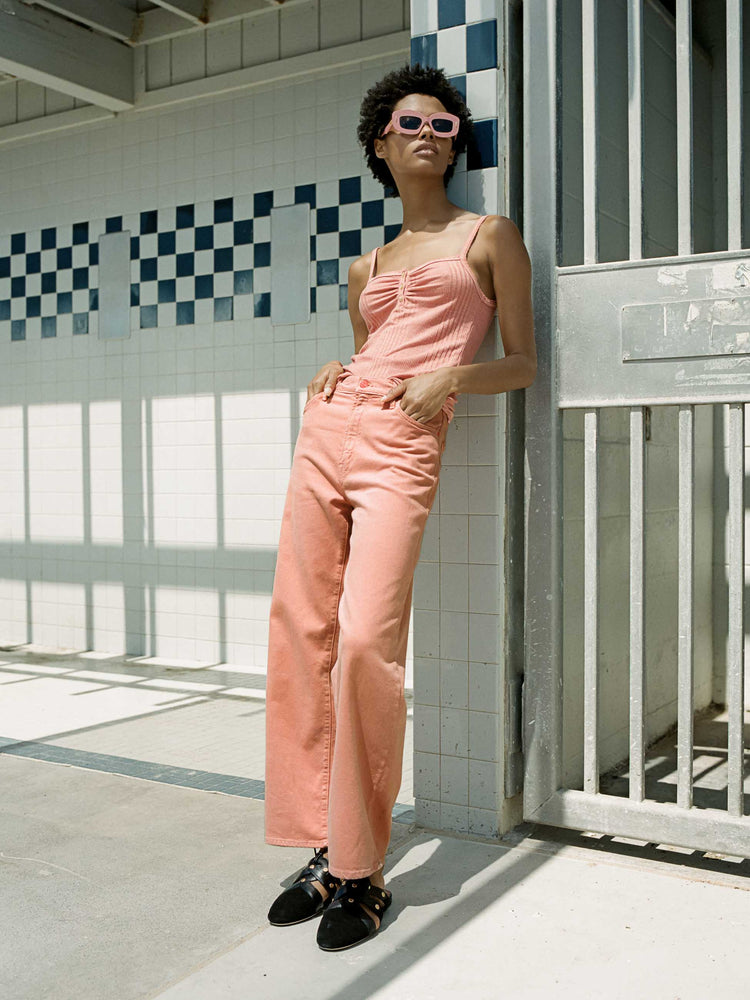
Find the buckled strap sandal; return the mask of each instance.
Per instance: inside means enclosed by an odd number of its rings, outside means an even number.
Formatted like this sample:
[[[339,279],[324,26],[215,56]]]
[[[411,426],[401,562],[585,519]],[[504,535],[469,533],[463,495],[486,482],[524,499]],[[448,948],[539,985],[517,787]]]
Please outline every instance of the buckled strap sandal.
[[[282,926],[294,924],[310,919],[320,913],[331,903],[334,893],[341,885],[341,880],[329,872],[328,859],[323,856],[328,847],[323,847],[318,850],[305,868],[301,870],[291,885],[280,894],[272,904],[268,912],[268,919],[271,924]],[[319,881],[328,891],[326,898],[311,884],[313,880]]]
[[[392,893],[388,890],[372,884],[369,877],[351,879],[344,879],[335,894],[320,923],[317,933],[317,942],[320,948],[327,951],[343,950],[354,945],[376,933],[382,923],[382,917],[392,900]],[[381,919],[379,925],[363,907],[366,906]]]

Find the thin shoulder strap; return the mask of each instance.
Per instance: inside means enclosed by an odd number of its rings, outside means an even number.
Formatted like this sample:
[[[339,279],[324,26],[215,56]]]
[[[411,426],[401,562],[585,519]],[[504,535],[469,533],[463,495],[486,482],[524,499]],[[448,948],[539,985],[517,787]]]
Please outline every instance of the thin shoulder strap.
[[[471,246],[482,223],[488,217],[482,214],[476,222],[465,244],[460,256],[465,259]]]
[[[369,274],[368,279],[373,277],[375,271],[379,247],[377,247],[372,251],[371,258],[371,262]]]

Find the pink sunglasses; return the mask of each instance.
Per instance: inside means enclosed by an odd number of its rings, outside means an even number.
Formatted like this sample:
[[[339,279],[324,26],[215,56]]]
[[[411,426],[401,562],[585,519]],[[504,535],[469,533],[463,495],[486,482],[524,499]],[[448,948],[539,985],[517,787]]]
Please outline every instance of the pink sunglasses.
[[[391,120],[386,126],[381,135],[385,136],[391,130],[404,134],[415,135],[420,133],[426,121],[435,135],[439,137],[453,137],[458,133],[460,122],[458,117],[445,111],[426,116],[416,111],[408,109],[401,109],[393,112]]]

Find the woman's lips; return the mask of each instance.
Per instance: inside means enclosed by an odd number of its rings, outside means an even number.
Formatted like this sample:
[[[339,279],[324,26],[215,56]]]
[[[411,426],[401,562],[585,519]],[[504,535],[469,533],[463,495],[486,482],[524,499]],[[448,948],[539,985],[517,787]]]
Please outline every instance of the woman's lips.
[[[436,154],[438,151],[436,147],[430,144],[422,144],[416,148],[415,152],[419,153],[423,152],[427,152],[431,153]]]

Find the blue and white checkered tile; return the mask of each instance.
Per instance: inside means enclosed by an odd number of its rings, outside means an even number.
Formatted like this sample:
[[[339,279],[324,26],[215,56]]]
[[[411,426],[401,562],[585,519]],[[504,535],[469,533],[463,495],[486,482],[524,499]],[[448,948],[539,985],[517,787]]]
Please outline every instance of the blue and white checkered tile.
[[[356,258],[395,237],[401,227],[400,202],[385,198],[382,186],[369,175],[296,186],[295,191],[295,203],[310,203],[311,217],[311,244],[310,253],[313,276],[311,292],[311,311],[324,312],[347,308],[347,287],[348,269]]]
[[[97,332],[98,298],[98,239],[101,233],[127,231],[131,233],[131,327],[143,330],[271,316],[271,263],[270,212],[274,204],[274,191],[263,191],[250,195],[123,215],[0,238],[0,334],[9,329],[11,340]],[[346,309],[348,268],[356,257],[395,237],[400,228],[401,202],[384,196],[383,187],[369,175],[296,186],[294,202],[311,205],[311,312],[328,312]]]
[[[98,308],[98,230],[87,222],[26,233],[16,233],[0,239],[0,328],[9,328],[11,340],[24,340],[27,336],[54,337],[59,333],[87,333],[92,325],[90,318]]]
[[[411,62],[442,68],[464,97],[474,119],[476,145],[467,153],[466,170],[472,171],[496,167],[498,163],[498,85],[497,0],[411,0]]]

